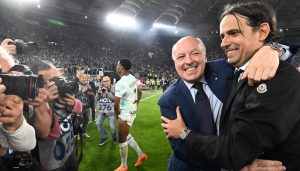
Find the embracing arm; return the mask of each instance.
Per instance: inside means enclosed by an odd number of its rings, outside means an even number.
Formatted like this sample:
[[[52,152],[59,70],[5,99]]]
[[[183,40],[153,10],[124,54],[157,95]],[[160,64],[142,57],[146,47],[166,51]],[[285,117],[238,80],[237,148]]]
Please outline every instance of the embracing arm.
[[[279,63],[279,59],[281,61],[285,61],[289,63],[292,63],[295,54],[297,53],[298,49],[284,45],[280,45],[283,47],[281,52],[279,52],[273,49],[268,45],[265,45],[260,48],[254,55],[251,59],[249,64],[242,76],[241,79],[248,79],[248,84],[251,86],[255,85],[254,84],[263,80],[269,80],[273,78],[278,68]]]
[[[169,138],[167,137],[171,147],[173,151],[175,156],[179,159],[183,161],[192,165],[193,165],[201,166],[201,163],[197,163],[193,162],[190,160],[190,156],[187,152],[187,149],[186,142],[183,141],[177,137],[178,138]],[[174,98],[166,98],[162,97],[158,102],[158,103],[160,107],[161,116],[170,119],[176,119],[176,106],[179,105],[175,102]],[[166,134],[166,129],[164,131]],[[162,124],[164,124],[164,119],[163,122]]]
[[[166,134],[166,138],[179,138],[182,130],[187,128],[182,118],[179,107],[176,108],[177,118],[173,120],[170,120],[162,116],[161,119],[166,123],[162,123],[162,127],[166,128],[165,129],[164,131]],[[281,171],[285,171],[286,169],[282,162],[273,160],[271,160],[255,159],[252,163],[242,168],[240,171],[260,171],[264,170]],[[189,135],[190,131],[187,136],[191,138],[189,139],[194,139],[196,135],[199,135],[196,133]],[[201,161],[197,161],[196,159],[196,163],[199,162],[203,162]],[[186,141],[186,140],[187,139],[183,140]]]
[[[279,78],[275,78],[269,81],[265,82],[268,88],[266,94],[257,92],[257,86],[250,89],[247,100],[245,102],[245,108],[241,110],[235,115],[233,124],[228,132],[228,134],[219,136],[203,136],[192,131],[187,138],[188,151],[194,161],[208,160],[224,168],[239,169],[251,163],[256,158],[268,150],[273,149],[285,140],[295,125],[299,120],[299,115],[294,112],[299,111],[299,100],[300,94],[297,87],[299,83],[290,80],[288,75],[284,75]],[[280,86],[281,82],[285,82],[289,89]],[[285,80],[284,77],[288,77]]]

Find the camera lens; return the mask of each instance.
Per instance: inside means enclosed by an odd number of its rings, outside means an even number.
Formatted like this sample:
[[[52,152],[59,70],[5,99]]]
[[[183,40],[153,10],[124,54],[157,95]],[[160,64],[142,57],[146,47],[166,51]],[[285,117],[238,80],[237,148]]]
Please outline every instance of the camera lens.
[[[2,84],[6,86],[6,89],[4,93],[8,95],[16,95],[22,98],[23,99],[34,99],[38,96],[39,90],[39,88],[43,87],[44,84],[43,81],[42,77],[41,77],[34,75],[27,75],[17,76],[5,74],[0,74],[0,76],[2,79],[1,85]]]

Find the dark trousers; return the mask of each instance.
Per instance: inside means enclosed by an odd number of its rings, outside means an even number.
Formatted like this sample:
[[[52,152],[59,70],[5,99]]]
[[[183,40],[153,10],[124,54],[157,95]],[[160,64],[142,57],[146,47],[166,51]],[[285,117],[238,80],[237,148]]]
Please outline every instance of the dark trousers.
[[[83,134],[87,132],[88,122],[89,124],[90,110],[92,108],[86,108],[84,109],[83,109],[82,113],[79,114],[83,117],[82,134],[83,132]]]
[[[95,121],[95,107],[93,105],[91,108],[92,117],[92,121]]]

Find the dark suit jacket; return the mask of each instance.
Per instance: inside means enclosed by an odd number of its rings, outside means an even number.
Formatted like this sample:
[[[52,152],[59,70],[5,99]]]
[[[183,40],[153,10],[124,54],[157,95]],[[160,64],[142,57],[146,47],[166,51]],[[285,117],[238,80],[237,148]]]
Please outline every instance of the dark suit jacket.
[[[220,126],[220,136],[202,136],[192,131],[187,139],[187,146],[193,162],[198,162],[203,160],[207,160],[223,168],[239,169],[246,165],[251,163],[256,158],[270,159],[282,161],[287,168],[287,170],[291,170],[295,171],[300,169],[300,81],[300,74],[295,68],[288,64],[284,63],[280,63],[275,77],[271,80],[259,84],[253,87],[249,87],[246,81],[240,81],[233,97],[228,99],[222,114]]]
[[[199,127],[199,119],[196,113],[195,103],[189,90],[183,81],[180,79],[171,85],[159,100],[158,102],[161,111],[161,115],[166,117],[170,119],[176,119],[176,107],[180,106],[183,118],[187,126],[188,127],[197,132],[200,132]],[[233,69],[225,60],[219,60],[212,62],[207,62],[205,70],[205,78],[210,88],[215,95],[223,102],[225,98],[227,92],[225,88],[227,79],[232,77]],[[195,163],[190,160],[190,156],[187,154],[186,143],[179,139],[169,139],[173,151],[170,158],[169,165],[169,171],[197,171],[202,169],[207,170],[203,164],[199,163]]]

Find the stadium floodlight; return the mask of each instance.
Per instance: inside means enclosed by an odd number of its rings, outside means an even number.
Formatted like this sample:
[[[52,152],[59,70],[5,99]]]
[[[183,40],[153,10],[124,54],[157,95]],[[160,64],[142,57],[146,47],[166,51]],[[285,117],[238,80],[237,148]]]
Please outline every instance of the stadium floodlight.
[[[31,5],[40,5],[40,0],[3,0],[4,2],[4,3],[16,5],[26,6]]]
[[[108,15],[107,15],[106,19],[107,23],[108,23],[112,26],[114,26],[122,28],[129,28],[133,29],[137,27],[137,24],[134,18],[129,16],[124,15],[120,14],[112,13]]]
[[[39,4],[39,0],[19,0],[17,1],[29,4]]]
[[[153,28],[164,29],[176,29],[176,26],[170,25],[168,25],[160,23],[155,22],[153,25]]]

